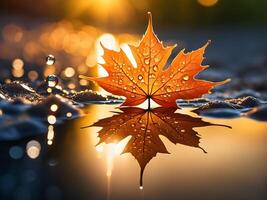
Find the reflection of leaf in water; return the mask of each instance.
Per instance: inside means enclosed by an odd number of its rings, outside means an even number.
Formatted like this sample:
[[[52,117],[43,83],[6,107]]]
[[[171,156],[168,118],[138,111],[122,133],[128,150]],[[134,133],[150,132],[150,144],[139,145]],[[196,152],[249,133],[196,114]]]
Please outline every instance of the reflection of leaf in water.
[[[99,120],[91,126],[97,126],[103,128],[98,132],[100,140],[98,144],[103,143],[117,143],[129,136],[132,136],[122,152],[125,153],[131,153],[137,160],[141,168],[140,181],[140,186],[142,186],[142,178],[145,167],[149,161],[159,153],[169,153],[159,136],[160,135],[164,136],[173,143],[177,145],[177,143],[202,149],[206,153],[204,149],[199,146],[200,138],[197,132],[192,128],[215,125],[208,122],[204,122],[201,118],[193,117],[179,113],[175,113],[176,109],[174,108],[166,108],[160,107],[149,110],[133,107],[126,108],[120,108],[121,112],[116,112],[117,114],[111,117]]]

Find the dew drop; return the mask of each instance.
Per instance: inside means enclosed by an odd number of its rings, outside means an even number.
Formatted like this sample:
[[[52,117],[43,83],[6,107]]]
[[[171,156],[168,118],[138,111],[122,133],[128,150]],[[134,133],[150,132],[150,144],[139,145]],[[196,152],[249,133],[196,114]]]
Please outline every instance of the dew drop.
[[[136,89],[133,89],[132,92],[136,93],[137,92]]]
[[[132,98],[137,97],[133,94],[131,94],[131,96]]]
[[[119,123],[123,123],[125,121],[123,119],[119,119]]]
[[[186,74],[183,78],[183,80],[187,81],[188,79],[189,81],[189,76],[187,75]]]
[[[53,55],[49,54],[46,58],[46,64],[49,65],[53,65],[55,62],[55,57]]]
[[[46,81],[48,85],[48,87],[55,87],[58,83],[58,77],[55,75],[49,75],[46,79]]]
[[[153,70],[155,73],[158,69],[158,66],[156,65],[153,66]]]
[[[124,83],[123,82],[120,78],[119,83],[120,84]]]
[[[168,87],[165,87],[166,92],[168,92],[168,93],[172,91],[172,90],[170,86],[166,86]]]
[[[155,57],[154,60],[155,62],[159,62],[160,60],[160,58],[159,57]]]
[[[145,58],[144,61],[146,65],[149,65],[150,63],[150,58]]]
[[[138,80],[142,80],[143,78],[143,76],[142,75],[138,75]]]
[[[149,75],[150,80],[151,79],[155,79],[155,74],[153,73]]]

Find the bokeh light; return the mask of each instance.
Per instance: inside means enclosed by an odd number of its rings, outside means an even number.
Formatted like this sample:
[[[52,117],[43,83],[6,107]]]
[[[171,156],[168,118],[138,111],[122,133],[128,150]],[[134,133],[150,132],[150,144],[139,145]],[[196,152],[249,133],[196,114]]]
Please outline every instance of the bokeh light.
[[[53,115],[49,115],[47,118],[48,123],[51,124],[55,124],[56,122],[56,117]]]
[[[26,148],[27,155],[32,159],[36,159],[39,155],[41,150],[41,146],[39,142],[35,140],[32,140],[28,142]]]
[[[208,7],[210,7],[216,5],[218,2],[218,0],[198,0],[198,3],[203,6]]]
[[[52,104],[50,107],[50,109],[51,111],[56,112],[58,110],[58,106],[56,104]]]

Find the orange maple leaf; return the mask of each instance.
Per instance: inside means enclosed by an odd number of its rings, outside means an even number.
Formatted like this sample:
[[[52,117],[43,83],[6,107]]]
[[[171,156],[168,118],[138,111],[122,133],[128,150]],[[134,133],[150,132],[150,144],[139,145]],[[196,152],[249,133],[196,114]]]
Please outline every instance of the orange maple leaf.
[[[158,39],[153,30],[151,13],[148,13],[149,19],[147,30],[138,47],[130,46],[131,51],[138,66],[134,67],[124,51],[120,50],[119,52],[107,49],[101,44],[104,50],[104,56],[105,64],[101,64],[110,76],[97,78],[91,77],[80,77],[94,81],[100,86],[107,91],[114,94],[126,97],[125,102],[121,105],[126,106],[135,106],[141,104],[147,99],[151,99],[163,107],[177,107],[176,100],[179,99],[191,99],[198,98],[207,93],[215,86],[228,82],[230,80],[226,80],[221,82],[212,82],[203,80],[199,80],[194,78],[198,73],[208,67],[201,65],[205,49],[209,43],[208,41],[203,47],[188,53],[184,53],[184,50],[180,51],[166,70],[163,69],[172,51],[176,45],[164,47],[161,41]]]

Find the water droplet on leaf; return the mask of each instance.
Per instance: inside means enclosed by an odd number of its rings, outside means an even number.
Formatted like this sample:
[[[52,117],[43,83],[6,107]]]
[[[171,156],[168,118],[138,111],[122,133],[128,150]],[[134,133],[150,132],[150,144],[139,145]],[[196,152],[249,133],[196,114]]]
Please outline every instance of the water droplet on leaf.
[[[145,58],[144,61],[147,66],[150,62],[150,58]]]
[[[149,75],[150,80],[151,79],[155,79],[155,74],[153,73]]]
[[[143,78],[143,76],[142,75],[138,75],[138,80],[142,80]]]
[[[166,92],[168,92],[168,93],[172,91],[172,90],[170,86],[166,86],[168,87],[165,87]]]
[[[153,70],[155,73],[158,69],[158,66],[156,65],[153,66]]]
[[[155,62],[159,62],[161,60],[157,57],[155,57],[154,60]]]
[[[187,81],[188,79],[189,81],[189,76],[187,75],[186,74],[183,78],[183,80]]]

